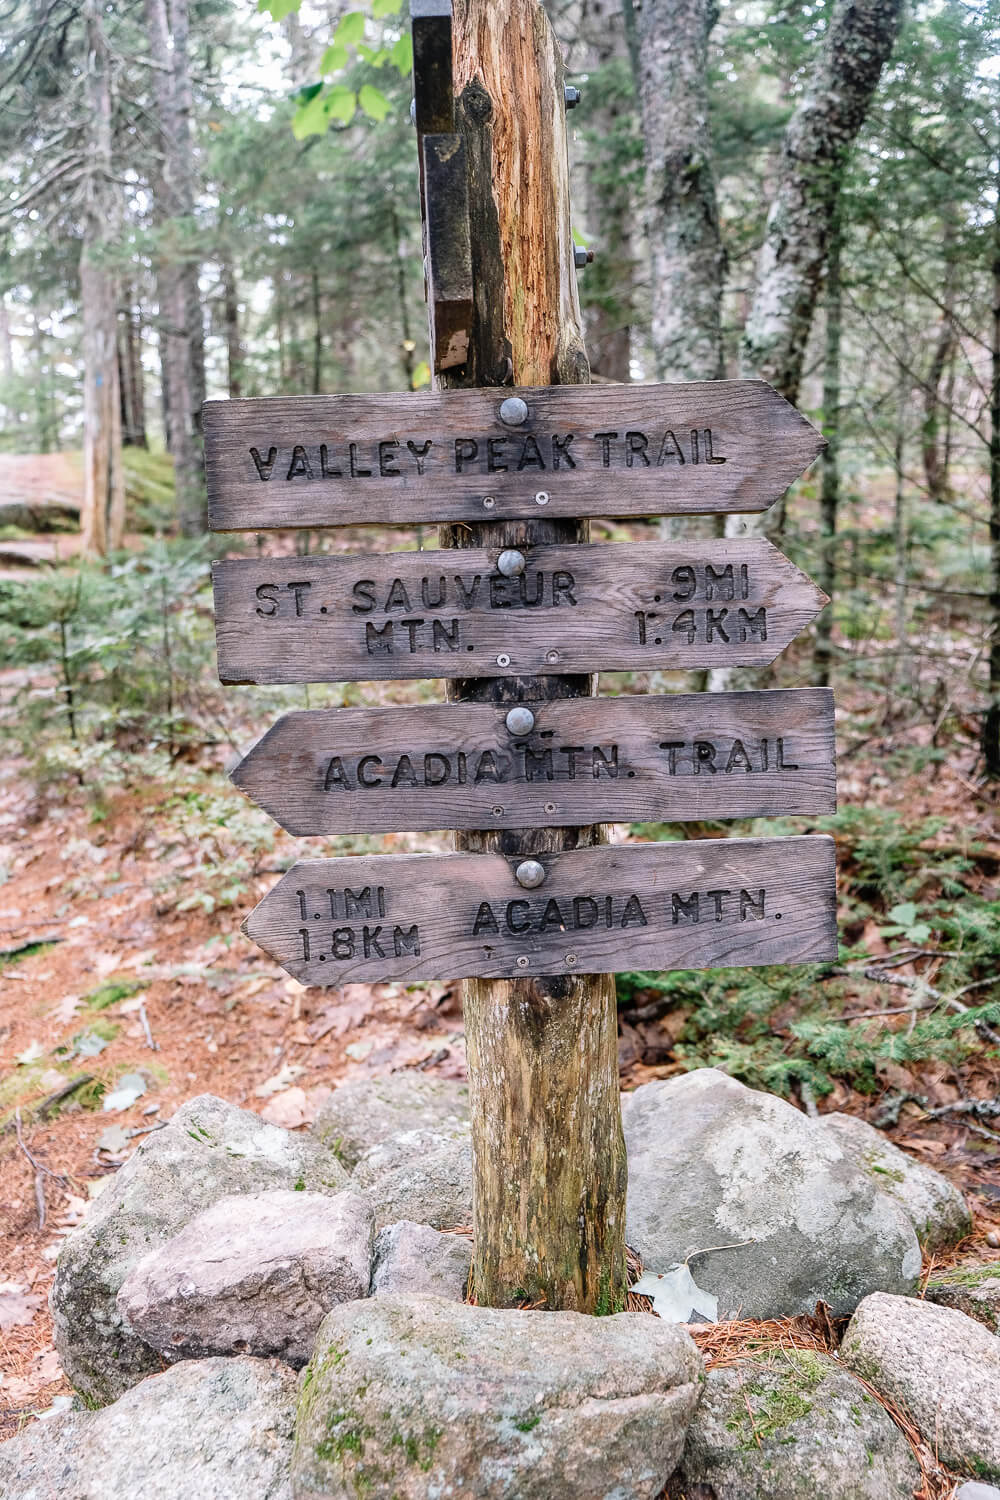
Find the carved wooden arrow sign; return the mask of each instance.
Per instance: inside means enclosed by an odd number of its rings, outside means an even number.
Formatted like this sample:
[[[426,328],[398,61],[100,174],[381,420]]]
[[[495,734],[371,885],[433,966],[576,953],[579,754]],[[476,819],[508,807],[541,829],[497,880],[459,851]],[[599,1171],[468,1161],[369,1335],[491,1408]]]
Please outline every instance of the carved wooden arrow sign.
[[[613,971],[622,967],[668,969],[835,960],[835,848],[830,838],[809,836],[774,840],[719,840],[591,848],[538,857],[544,871],[543,883],[529,890],[519,884],[511,861],[498,854],[368,856],[297,862],[247,918],[243,930],[304,985],[338,986],[352,981],[421,980]]]
[[[550,701],[517,707],[471,704],[299,711],[283,716],[232,772],[232,780],[289,832],[297,835],[573,825],[599,821],[675,820],[831,813],[836,809],[833,696],[829,689]]]
[[[220,678],[226,683],[282,683],[443,677],[447,678],[768,664],[816,617],[827,596],[765,539],[738,539],[680,543],[526,547],[523,572],[509,577],[498,571],[499,552],[478,549],[365,556],[230,560],[212,565]]]
[[[625,386],[476,389],[424,393],[273,398],[206,403],[204,420],[210,528],[223,531],[347,525],[471,521],[546,515],[578,517],[764,511],[820,453],[825,439],[766,382],[749,380]]]

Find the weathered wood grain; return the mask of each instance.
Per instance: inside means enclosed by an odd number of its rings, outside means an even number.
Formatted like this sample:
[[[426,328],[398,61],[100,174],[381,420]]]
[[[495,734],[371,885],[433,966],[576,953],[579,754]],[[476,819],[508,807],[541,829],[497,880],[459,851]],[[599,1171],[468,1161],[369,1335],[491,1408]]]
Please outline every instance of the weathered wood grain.
[[[229,560],[212,566],[220,678],[229,683],[279,683],[416,678],[467,678],[609,670],[762,665],[770,662],[814,619],[827,597],[765,539],[615,545],[527,546],[522,576],[507,579],[496,570],[498,548],[335,557]]]
[[[298,711],[282,716],[230,774],[234,783],[294,835],[580,825],[587,821],[689,821],[715,818],[832,813],[836,808],[833,694],[826,688],[745,693],[559,700],[531,704],[536,723],[528,735],[516,736],[506,728],[507,705],[461,704]]]
[[[540,510],[557,517],[759,512],[772,504],[825,446],[821,435],[772,388],[762,381],[745,380],[667,385],[522,387],[372,395],[313,396],[207,402],[204,413],[210,527],[222,531],[346,525],[493,520],[534,515]],[[498,415],[501,402],[514,394],[525,400],[529,416],[521,426],[505,426]]]
[[[465,365],[472,326],[473,295],[466,154],[464,141],[457,132],[422,136],[422,148],[428,314],[431,333],[431,365],[435,373]]]
[[[538,889],[524,890],[514,878],[515,861],[498,854],[366,856],[296,863],[247,918],[243,930],[301,983],[336,987],[350,982],[444,980],[470,976],[510,978],[650,968],[657,970],[835,960],[835,848],[830,838],[809,836],[774,840],[699,840],[677,843],[595,847],[539,857],[547,876]]]

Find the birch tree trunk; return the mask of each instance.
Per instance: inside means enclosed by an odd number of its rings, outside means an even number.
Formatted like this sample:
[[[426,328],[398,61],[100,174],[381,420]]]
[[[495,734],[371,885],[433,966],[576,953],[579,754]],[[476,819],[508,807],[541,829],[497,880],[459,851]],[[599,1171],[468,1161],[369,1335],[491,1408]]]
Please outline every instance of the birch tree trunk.
[[[121,454],[121,416],[117,346],[117,285],[109,257],[117,222],[117,194],[112,182],[112,116],[109,57],[98,0],[85,0],[83,11],[85,56],[84,60],[88,131],[80,268],[84,375],[83,408],[84,438],[84,492],[81,516],[82,549],[86,553],[102,555],[121,545],[124,531],[125,499]]]
[[[758,259],[755,286],[741,347],[741,374],[765,378],[793,404],[797,401],[803,363],[834,223],[846,157],[863,123],[883,69],[892,52],[901,21],[902,0],[835,0],[827,30],[806,88],[786,129],[763,243]],[[784,499],[760,516],[727,516],[725,536],[769,535],[780,538],[784,520]],[[764,685],[772,672],[725,669],[712,670],[708,684],[713,691]]]
[[[612,975],[558,976],[506,981],[469,980],[464,987],[474,1158],[474,1291],[481,1304],[530,1304],[592,1312],[617,1312],[625,1298],[624,1220],[626,1167],[619,1098],[615,991]],[[581,333],[570,223],[562,64],[549,23],[536,0],[456,0],[454,23],[454,60],[458,123],[467,149],[475,304],[468,364],[454,385],[587,383],[589,370]],[[540,543],[586,541],[587,522],[535,518],[443,530],[442,545],[529,548]],[[600,843],[604,832],[596,827],[476,832],[456,837],[460,849],[500,851],[511,860]],[[450,690],[454,699],[499,703],[585,696],[595,691],[596,678],[555,676],[456,682]]]
[[[836,539],[840,498],[840,435],[842,296],[841,269],[842,233],[840,201],[838,197],[827,260],[825,303],[825,347],[823,389],[823,432],[828,444],[821,457],[820,525],[823,551],[818,583],[832,601],[836,583]],[[832,642],[833,610],[827,607],[817,619],[814,655],[814,682],[822,687],[830,684],[833,647]]]
[[[741,353],[743,374],[764,377],[793,404],[797,399],[805,350],[819,292],[844,164],[867,113],[875,89],[894,46],[902,15],[902,0],[835,0],[828,27],[808,85],[790,120],[783,141],[775,194],[770,206]]]
[[[723,376],[721,305],[725,260],[721,242],[710,146],[708,99],[708,40],[718,14],[716,0],[645,0],[638,14],[640,93],[646,165],[646,232],[650,252],[652,287],[652,339],[656,379],[672,381],[713,380]]]

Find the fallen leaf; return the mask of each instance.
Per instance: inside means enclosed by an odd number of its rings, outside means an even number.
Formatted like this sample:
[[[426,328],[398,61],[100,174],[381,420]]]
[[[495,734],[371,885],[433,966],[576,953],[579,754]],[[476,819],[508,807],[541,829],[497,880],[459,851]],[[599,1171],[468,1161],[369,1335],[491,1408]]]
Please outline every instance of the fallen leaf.
[[[45,1055],[45,1049],[39,1041],[34,1041],[20,1053],[16,1055],[15,1060],[19,1065],[29,1065],[37,1061]]]
[[[95,1032],[86,1032],[78,1035],[74,1040],[74,1055],[81,1057],[90,1057],[97,1056],[110,1045],[109,1041]]]
[[[717,1322],[718,1316],[718,1298],[698,1287],[686,1262],[671,1266],[665,1273],[645,1272],[631,1289],[634,1293],[652,1298],[653,1312],[668,1322],[685,1324],[695,1321]]]
[[[305,1091],[299,1087],[293,1087],[274,1095],[260,1112],[262,1118],[270,1123],[289,1129],[293,1129],[310,1122],[311,1118]]]
[[[42,1298],[26,1291],[24,1287],[16,1283],[0,1283],[0,1330],[6,1331],[14,1327],[30,1325],[33,1321],[35,1312],[41,1305]]]
[[[53,1398],[52,1404],[47,1410],[35,1412],[36,1417],[40,1420],[71,1410],[74,1404],[74,1397],[70,1395],[60,1395]]]
[[[37,1370],[37,1376],[45,1384],[50,1384],[62,1379],[63,1373],[57,1352],[53,1347],[39,1352],[36,1356]]]
[[[127,1073],[120,1078],[114,1091],[104,1096],[102,1106],[104,1112],[121,1111],[129,1108],[146,1091],[147,1085],[141,1074]]]
[[[123,1126],[115,1124],[104,1130],[99,1137],[97,1143],[98,1150],[116,1154],[125,1149],[128,1143],[129,1137]]]
[[[266,1098],[288,1088],[305,1070],[301,1065],[285,1064],[279,1072],[254,1089],[254,1093],[256,1097]]]

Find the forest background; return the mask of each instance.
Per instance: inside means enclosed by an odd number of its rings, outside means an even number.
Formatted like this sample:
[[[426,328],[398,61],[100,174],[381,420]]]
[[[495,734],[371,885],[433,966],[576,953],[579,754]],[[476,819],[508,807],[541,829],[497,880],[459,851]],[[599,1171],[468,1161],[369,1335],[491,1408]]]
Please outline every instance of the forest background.
[[[464,1064],[457,988],[356,986],[331,994],[290,983],[238,936],[239,920],[299,851],[222,773],[286,707],[439,700],[438,683],[222,691],[216,678],[207,559],[257,543],[205,537],[200,412],[204,397],[418,389],[429,384],[407,16],[393,0],[365,6],[272,0],[259,11],[218,0],[2,0],[0,27],[0,729],[6,762],[0,802],[1,1127],[35,1128],[31,1149],[73,1198],[127,1157],[143,1117],[205,1088],[301,1124],[331,1081],[353,1071],[413,1067],[460,1075]],[[1000,1215],[1000,890],[995,812],[1000,769],[1000,18],[995,5],[891,0],[550,0],[578,104],[569,112],[575,240],[595,254],[578,278],[594,380],[614,382],[764,375],[825,432],[823,460],[762,523],[834,599],[821,621],[767,676],[736,672],[710,686],[830,684],[837,690],[841,811],[833,818],[619,828],[622,840],[830,830],[839,844],[841,956],[834,966],[618,976],[622,1080],[627,1084],[709,1063],[803,1105],[860,1111],[963,1183],[984,1213]],[[44,1256],[47,1218],[9,1128],[0,1143],[15,1212],[8,1242]],[[316,552],[433,545],[419,529],[289,535],[267,546]],[[309,853],[448,847],[443,836],[314,840]],[[604,693],[706,687],[667,673],[602,677]],[[638,540],[657,532],[656,522],[595,525],[599,539]],[[142,1085],[104,1126],[124,1077]]]

